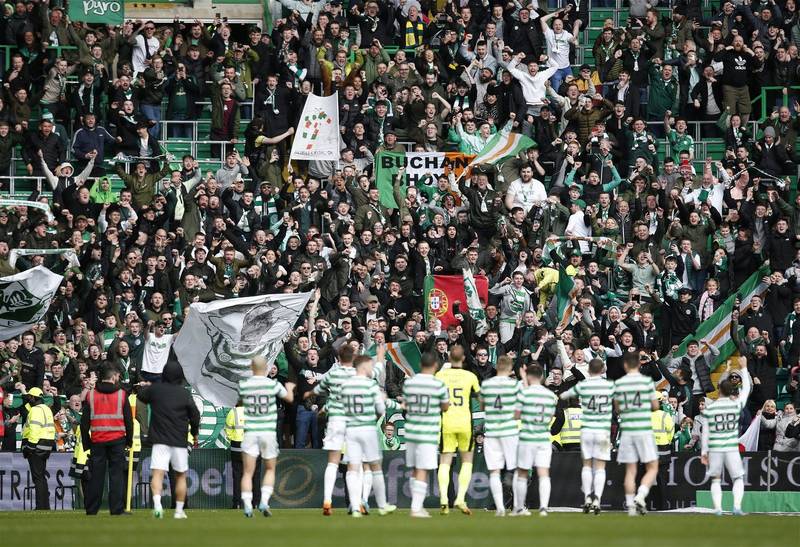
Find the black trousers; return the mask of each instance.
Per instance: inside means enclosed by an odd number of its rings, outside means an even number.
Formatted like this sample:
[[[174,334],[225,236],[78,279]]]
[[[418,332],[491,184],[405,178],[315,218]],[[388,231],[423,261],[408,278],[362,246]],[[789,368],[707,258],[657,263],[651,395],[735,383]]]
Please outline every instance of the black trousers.
[[[29,466],[31,477],[35,488],[36,506],[36,510],[50,510],[49,488],[46,478],[46,467],[47,461],[51,453],[33,450],[29,450],[26,454]]]
[[[241,480],[243,473],[243,461],[241,452],[231,451],[230,455],[233,480],[233,484],[232,509],[238,509],[242,508],[241,491]],[[261,457],[257,458],[256,465],[252,480],[253,506],[258,506],[260,502],[261,490],[260,491],[261,475]]]
[[[91,474],[85,494],[85,507],[87,515],[96,515],[100,509],[102,501],[105,481],[108,475],[109,489],[108,501],[110,513],[115,515],[124,513],[126,480],[125,479],[126,463],[124,438],[116,442],[92,445],[89,461]]]

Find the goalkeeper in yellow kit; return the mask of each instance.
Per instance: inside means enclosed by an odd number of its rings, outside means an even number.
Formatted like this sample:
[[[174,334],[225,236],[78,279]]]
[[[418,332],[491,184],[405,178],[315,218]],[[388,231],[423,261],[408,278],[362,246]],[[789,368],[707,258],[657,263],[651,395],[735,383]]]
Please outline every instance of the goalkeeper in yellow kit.
[[[449,392],[450,404],[448,410],[443,413],[438,480],[440,494],[441,514],[449,513],[448,491],[453,455],[457,450],[461,459],[461,465],[458,476],[458,486],[455,506],[468,516],[471,512],[464,499],[471,479],[473,464],[473,450],[474,446],[471,401],[480,391],[477,375],[463,369],[464,357],[464,349],[456,344],[450,351],[450,368],[441,370],[435,376],[444,382]]]

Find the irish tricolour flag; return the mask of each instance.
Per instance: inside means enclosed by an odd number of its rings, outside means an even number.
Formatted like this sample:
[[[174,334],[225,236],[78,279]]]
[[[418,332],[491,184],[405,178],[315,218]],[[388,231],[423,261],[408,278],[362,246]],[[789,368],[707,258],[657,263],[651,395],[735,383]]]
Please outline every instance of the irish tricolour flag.
[[[401,370],[402,370],[407,377],[413,376],[420,371],[421,353],[416,343],[412,341],[407,342],[396,342],[387,344],[386,351],[386,358],[387,362],[391,362]],[[373,346],[368,351],[369,355],[374,356],[377,346]]]
[[[739,309],[742,314],[750,307],[751,298],[755,295],[761,295],[766,291],[767,285],[762,282],[762,278],[770,274],[769,266],[765,263],[760,269],[750,276],[746,282],[741,285],[736,293],[729,296],[722,306],[718,308],[712,316],[701,324],[695,332],[683,341],[674,355],[679,356],[685,354],[687,342],[692,339],[700,340],[705,339],[714,344],[721,351],[715,362],[714,368],[726,360],[738,350],[730,336],[731,315],[737,295],[741,301]]]
[[[470,168],[477,165],[484,164],[489,164],[494,165],[507,158],[515,156],[520,152],[537,145],[534,141],[528,137],[518,133],[513,133],[505,134],[499,131],[492,139],[488,141],[485,147],[481,153],[474,157],[469,166]]]

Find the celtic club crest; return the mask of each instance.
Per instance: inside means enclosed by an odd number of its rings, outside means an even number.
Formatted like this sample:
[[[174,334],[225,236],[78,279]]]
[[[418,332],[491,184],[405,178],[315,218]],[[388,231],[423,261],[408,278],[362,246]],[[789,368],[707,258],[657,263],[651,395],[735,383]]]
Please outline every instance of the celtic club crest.
[[[447,294],[440,289],[435,288],[430,291],[428,299],[429,305],[428,304],[429,313],[438,318],[440,318],[448,312],[449,306],[449,302]]]
[[[21,281],[0,283],[0,327],[10,327],[15,325],[36,322],[46,313],[47,309],[46,305],[52,295],[52,292],[42,297],[37,296],[31,293]]]

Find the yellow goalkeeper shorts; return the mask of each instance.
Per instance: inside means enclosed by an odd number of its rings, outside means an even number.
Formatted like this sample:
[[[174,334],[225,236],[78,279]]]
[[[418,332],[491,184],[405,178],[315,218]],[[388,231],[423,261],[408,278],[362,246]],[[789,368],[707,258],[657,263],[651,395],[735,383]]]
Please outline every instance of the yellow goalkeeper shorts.
[[[462,431],[443,431],[441,435],[440,451],[443,453],[467,452],[471,452],[474,447],[472,431],[468,430]]]

